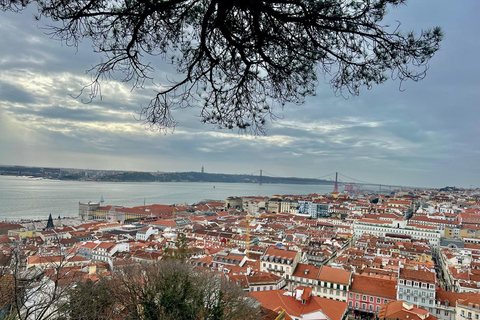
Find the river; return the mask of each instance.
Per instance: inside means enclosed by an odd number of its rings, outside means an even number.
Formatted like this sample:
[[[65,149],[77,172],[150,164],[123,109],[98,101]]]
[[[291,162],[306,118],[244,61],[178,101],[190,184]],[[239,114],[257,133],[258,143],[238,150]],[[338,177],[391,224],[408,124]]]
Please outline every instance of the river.
[[[123,182],[62,181],[9,176],[0,176],[0,221],[8,221],[24,219],[47,219],[50,213],[55,217],[76,217],[78,213],[78,202],[99,201],[103,195],[105,205],[119,205],[127,207],[138,206],[145,204],[177,204],[184,203],[193,204],[207,199],[224,201],[229,196],[271,196],[275,194],[295,194],[304,195],[312,193],[324,194],[333,191],[333,186],[329,185],[264,184],[240,183],[205,183],[183,182],[135,182],[131,183]]]

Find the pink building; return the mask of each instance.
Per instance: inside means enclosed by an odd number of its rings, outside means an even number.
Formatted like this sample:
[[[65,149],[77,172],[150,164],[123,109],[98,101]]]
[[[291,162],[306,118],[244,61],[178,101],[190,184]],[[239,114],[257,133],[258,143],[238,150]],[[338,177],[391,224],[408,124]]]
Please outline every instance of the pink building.
[[[354,274],[348,297],[348,307],[355,312],[365,312],[375,314],[379,311],[381,306],[386,303],[396,300],[396,291],[397,279],[387,279],[371,276]]]

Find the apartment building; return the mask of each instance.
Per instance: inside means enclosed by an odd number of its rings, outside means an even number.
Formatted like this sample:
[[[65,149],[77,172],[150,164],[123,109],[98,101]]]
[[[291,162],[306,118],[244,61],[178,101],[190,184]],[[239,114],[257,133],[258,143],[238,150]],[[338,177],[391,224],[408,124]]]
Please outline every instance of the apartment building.
[[[403,300],[411,304],[420,306],[432,312],[435,307],[435,302],[436,292],[435,288],[436,284],[436,276],[435,272],[428,269],[419,269],[421,270],[409,269],[404,267],[399,269],[397,288],[397,300]]]

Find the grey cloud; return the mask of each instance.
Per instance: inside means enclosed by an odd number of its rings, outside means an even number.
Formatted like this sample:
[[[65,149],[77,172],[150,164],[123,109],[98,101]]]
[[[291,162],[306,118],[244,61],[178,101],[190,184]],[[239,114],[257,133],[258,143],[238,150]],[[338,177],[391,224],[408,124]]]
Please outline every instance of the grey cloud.
[[[6,101],[14,103],[25,104],[32,104],[36,102],[35,97],[28,92],[8,83],[0,81],[0,101]]]

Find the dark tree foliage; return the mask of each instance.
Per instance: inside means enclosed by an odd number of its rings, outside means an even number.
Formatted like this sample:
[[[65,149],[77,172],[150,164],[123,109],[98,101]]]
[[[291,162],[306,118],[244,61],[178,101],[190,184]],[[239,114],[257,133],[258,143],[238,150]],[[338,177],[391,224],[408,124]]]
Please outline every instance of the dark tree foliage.
[[[125,308],[125,317],[129,319],[160,320],[175,320],[180,319],[231,320],[258,319],[258,305],[252,298],[248,298],[240,287],[233,283],[229,283],[227,279],[217,274],[203,270],[196,270],[192,266],[177,260],[169,260],[150,265],[143,265],[133,266],[120,271],[120,278],[123,284],[115,290],[121,290],[123,299],[121,303]]]
[[[274,108],[290,103],[302,104],[306,96],[315,94],[318,73],[326,77],[334,91],[357,95],[361,87],[369,88],[390,78],[420,80],[425,76],[429,60],[438,49],[443,35],[439,27],[416,34],[412,32],[402,33],[397,26],[387,26],[381,23],[388,7],[404,4],[406,0],[223,0],[91,0],[87,1],[65,0],[1,0],[1,9],[19,11],[34,2],[38,5],[38,17],[47,17],[59,23],[51,27],[52,35],[75,47],[84,38],[92,39],[95,51],[106,54],[105,60],[90,70],[93,81],[89,86],[91,99],[100,94],[100,81],[112,78],[120,71],[123,75],[120,80],[132,82],[134,88],[144,87],[146,80],[153,81],[156,76],[151,61],[156,56],[171,63],[182,76],[179,80],[157,84],[157,91],[149,104],[141,109],[140,118],[153,129],[175,128],[176,123],[170,111],[180,108],[197,107],[202,121],[213,124],[220,128],[236,128],[255,133],[264,133],[266,120],[275,119]]]
[[[184,233],[180,233],[177,240],[175,244],[175,248],[174,249],[167,247],[166,247],[164,251],[163,258],[165,260],[173,259],[183,261],[187,258],[189,252],[188,247],[188,240],[185,235]]]
[[[78,282],[75,287],[71,291],[69,295],[69,301],[66,308],[68,316],[67,319],[76,320],[97,320],[101,319],[108,320],[113,318],[115,313],[115,306],[117,302],[115,295],[114,287],[106,278],[102,278],[101,280],[95,283],[89,279],[85,282]]]

